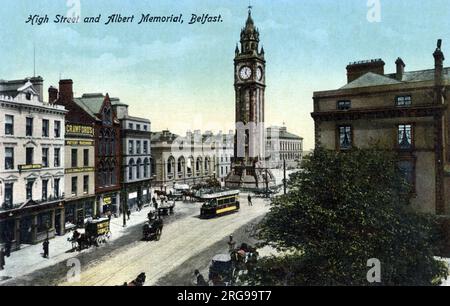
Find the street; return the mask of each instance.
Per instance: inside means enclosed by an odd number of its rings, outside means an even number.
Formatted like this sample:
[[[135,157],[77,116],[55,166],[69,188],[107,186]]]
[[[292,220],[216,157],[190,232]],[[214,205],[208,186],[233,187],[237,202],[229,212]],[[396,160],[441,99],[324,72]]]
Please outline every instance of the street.
[[[192,285],[193,271],[198,268],[207,278],[207,268],[214,254],[227,252],[227,241],[230,234],[235,235],[235,241],[239,244],[243,242],[254,243],[253,239],[249,238],[251,226],[269,210],[269,201],[257,198],[253,199],[253,207],[248,207],[246,194],[240,194],[241,208],[239,212],[213,219],[204,220],[199,218],[200,203],[182,202],[177,202],[174,215],[164,218],[164,227],[160,241],[141,241],[142,235],[142,225],[145,219],[146,211],[138,212],[141,221],[130,226],[119,238],[98,248],[94,248],[85,252],[60,255],[65,259],[57,263],[25,275],[21,275],[6,281],[2,285],[66,285],[86,286],[119,285],[132,280],[141,272],[145,272],[147,277],[145,285]],[[74,282],[66,278],[69,268],[66,261],[71,258],[77,258],[81,264],[81,275],[79,281]]]

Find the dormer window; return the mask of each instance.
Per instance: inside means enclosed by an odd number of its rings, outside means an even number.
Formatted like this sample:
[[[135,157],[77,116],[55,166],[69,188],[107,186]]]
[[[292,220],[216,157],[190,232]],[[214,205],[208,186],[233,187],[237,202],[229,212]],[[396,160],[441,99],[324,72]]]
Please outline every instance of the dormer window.
[[[26,100],[30,101],[32,96],[31,93],[27,92],[29,93],[26,93]]]
[[[412,102],[412,99],[410,95],[405,95],[407,96],[397,96],[396,99],[396,106],[401,107],[406,107],[411,106]]]
[[[111,109],[109,108],[105,108],[104,113],[104,119],[103,117],[104,124],[110,125],[112,122],[112,116]]]
[[[351,107],[351,101],[349,100],[342,100],[337,102],[337,109],[340,110],[349,110]]]

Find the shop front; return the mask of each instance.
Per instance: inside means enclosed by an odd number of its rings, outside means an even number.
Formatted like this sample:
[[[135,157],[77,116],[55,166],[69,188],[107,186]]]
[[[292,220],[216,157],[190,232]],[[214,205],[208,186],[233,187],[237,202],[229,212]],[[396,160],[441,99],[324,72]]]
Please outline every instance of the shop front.
[[[50,203],[38,204],[33,201],[31,201],[19,208],[7,211],[0,214],[0,245],[3,247],[10,245],[12,251],[19,249],[21,244],[37,244],[48,238],[49,240],[59,234],[63,234],[61,227],[64,207],[63,202],[58,201]]]
[[[85,219],[94,217],[95,203],[95,197],[91,197],[87,198],[79,199],[71,201],[65,203],[65,227],[68,228],[74,227],[83,228],[85,221]]]
[[[118,192],[116,193],[107,193],[99,195],[97,200],[98,204],[98,211],[100,216],[110,215],[114,216],[118,216],[119,214],[120,196]]]

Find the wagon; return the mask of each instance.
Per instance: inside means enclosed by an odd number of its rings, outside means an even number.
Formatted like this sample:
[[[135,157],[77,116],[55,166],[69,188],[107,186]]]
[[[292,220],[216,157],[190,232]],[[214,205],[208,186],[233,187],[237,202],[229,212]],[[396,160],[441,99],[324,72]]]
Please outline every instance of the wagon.
[[[150,241],[150,240],[154,240],[158,241],[160,238],[162,233],[163,225],[163,220],[153,213],[149,213],[149,220],[143,224],[143,240]]]
[[[110,229],[110,222],[109,218],[101,218],[99,219],[95,219],[88,221],[85,225],[85,229],[84,238],[88,241],[86,241],[88,245],[98,245],[107,241],[111,234]]]

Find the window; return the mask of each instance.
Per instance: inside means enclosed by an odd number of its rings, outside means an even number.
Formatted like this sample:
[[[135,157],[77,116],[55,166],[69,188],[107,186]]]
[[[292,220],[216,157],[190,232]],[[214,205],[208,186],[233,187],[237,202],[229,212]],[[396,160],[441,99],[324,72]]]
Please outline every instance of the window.
[[[77,176],[75,176],[71,178],[71,191],[72,195],[76,195],[77,193]]]
[[[411,96],[399,96],[397,97],[396,98],[396,106],[402,107],[411,106],[412,101]]]
[[[47,148],[42,148],[42,167],[46,168],[49,167],[49,149]]]
[[[32,136],[33,132],[33,118],[28,118],[27,116],[26,121],[26,136]]]
[[[405,180],[409,185],[410,191],[414,191],[415,187],[415,162],[412,158],[407,160],[403,160],[398,162],[398,166]]]
[[[129,129],[133,129],[133,123],[129,123],[128,126]]]
[[[6,209],[10,209],[13,208],[13,183],[6,183],[5,186],[4,205],[5,210]]]
[[[42,180],[42,199],[43,201],[47,201],[48,195],[48,180]]]
[[[59,198],[59,189],[60,179],[55,179],[54,182],[54,194],[55,198]]]
[[[132,155],[134,151],[133,144],[133,140],[129,140],[128,148],[128,152],[131,156]]]
[[[83,163],[84,167],[88,167],[89,165],[89,149],[84,149],[83,152]]]
[[[352,133],[351,126],[341,126],[337,129],[339,129],[339,148],[342,149],[350,149],[352,146]]]
[[[55,121],[54,124],[55,124],[54,126],[54,130],[55,138],[60,138],[61,130],[61,122],[59,121]]]
[[[148,141],[143,141],[143,152],[144,154],[148,154]]]
[[[29,165],[33,164],[33,157],[34,149],[32,148],[26,148],[26,164]]]
[[[14,116],[10,115],[6,115],[5,118],[5,135],[14,135]]]
[[[7,148],[9,147],[5,148],[5,170],[9,170],[14,169],[14,149],[12,148]]]
[[[28,181],[26,185],[26,198],[27,200],[32,199],[32,190],[34,182],[35,181]]]
[[[351,101],[347,100],[342,100],[337,102],[337,109],[340,110],[349,110],[351,107]]]
[[[140,141],[136,141],[136,154],[141,154],[141,143]]]
[[[136,163],[136,178],[139,179],[140,179],[140,173],[141,163],[141,159],[138,159]]]
[[[60,148],[55,148],[54,151],[54,167],[60,167]]]
[[[141,129],[141,125],[140,124],[136,124],[136,130],[140,131]]]
[[[129,163],[129,173],[128,177],[130,181],[131,180],[133,179],[133,175],[134,161],[132,158]]]
[[[78,163],[77,160],[78,150],[76,149],[72,149],[71,152],[71,164],[72,168],[76,168]]]
[[[143,126],[145,132],[146,131],[148,130],[148,126],[146,125]]]
[[[144,178],[147,178],[148,176],[149,164],[148,159],[145,159],[144,162],[144,175],[143,173]]]
[[[402,125],[398,125],[398,138],[397,142],[400,149],[411,149],[413,145],[412,129],[412,125],[410,124],[400,124]]]
[[[45,119],[43,119],[42,126],[42,137],[49,137],[49,120]]]
[[[87,194],[89,191],[89,176],[85,175],[87,176],[83,176],[83,193]]]

